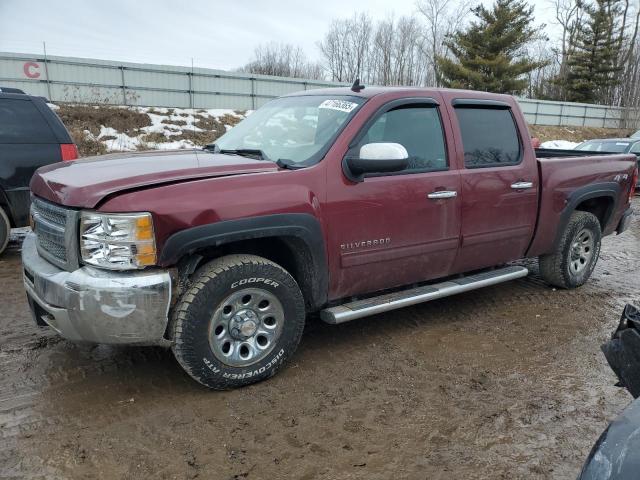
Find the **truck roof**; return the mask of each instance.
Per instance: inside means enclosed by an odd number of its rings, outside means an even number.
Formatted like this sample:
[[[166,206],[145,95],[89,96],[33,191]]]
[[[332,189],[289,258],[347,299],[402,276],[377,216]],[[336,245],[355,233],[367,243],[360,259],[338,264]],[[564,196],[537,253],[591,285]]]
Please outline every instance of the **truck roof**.
[[[378,95],[405,92],[408,96],[412,93],[430,93],[441,92],[456,93],[465,98],[493,100],[499,100],[503,101],[513,98],[511,95],[482,92],[470,90],[439,88],[407,87],[386,87],[366,86],[365,88],[357,92],[348,87],[334,87],[301,91],[285,95],[286,96],[323,95],[338,95],[353,96],[367,98],[371,98]]]

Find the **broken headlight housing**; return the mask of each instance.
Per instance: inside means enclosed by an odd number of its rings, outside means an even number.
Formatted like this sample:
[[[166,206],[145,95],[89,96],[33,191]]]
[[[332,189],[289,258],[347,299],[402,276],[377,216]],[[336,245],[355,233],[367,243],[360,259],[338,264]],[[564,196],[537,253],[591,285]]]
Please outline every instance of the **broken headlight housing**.
[[[107,269],[120,270],[139,269],[156,264],[156,248],[152,217],[150,213],[115,214],[105,214],[94,212],[82,212],[80,223],[80,245],[81,257],[84,263]]]

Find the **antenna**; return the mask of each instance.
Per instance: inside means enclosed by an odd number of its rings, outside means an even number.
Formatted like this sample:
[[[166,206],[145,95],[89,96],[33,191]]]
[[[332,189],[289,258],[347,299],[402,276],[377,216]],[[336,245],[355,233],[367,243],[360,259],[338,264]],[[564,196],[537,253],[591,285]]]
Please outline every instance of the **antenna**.
[[[360,83],[360,79],[358,77],[354,82],[351,88],[352,91],[358,93],[362,90],[366,88],[365,87],[364,85]]]

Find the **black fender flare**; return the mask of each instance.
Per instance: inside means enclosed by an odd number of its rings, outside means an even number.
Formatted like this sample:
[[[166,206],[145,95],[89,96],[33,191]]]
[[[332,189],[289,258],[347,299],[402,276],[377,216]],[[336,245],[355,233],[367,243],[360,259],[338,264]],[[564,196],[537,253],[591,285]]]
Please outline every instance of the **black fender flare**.
[[[620,184],[616,182],[603,182],[582,187],[572,192],[568,197],[564,208],[561,214],[558,228],[554,242],[554,247],[558,246],[571,215],[582,202],[594,198],[604,197],[611,198],[611,205],[604,215],[602,232],[606,229],[617,206],[617,201],[620,197]]]
[[[292,237],[303,242],[311,258],[311,271],[308,271],[309,289],[307,302],[313,309],[318,308],[327,302],[329,279],[327,256],[322,228],[317,218],[309,214],[295,213],[275,214],[222,221],[184,229],[171,235],[165,242],[159,257],[158,265],[163,266],[169,266],[176,265],[180,259],[202,249],[220,246],[238,241],[274,237],[278,238]]]

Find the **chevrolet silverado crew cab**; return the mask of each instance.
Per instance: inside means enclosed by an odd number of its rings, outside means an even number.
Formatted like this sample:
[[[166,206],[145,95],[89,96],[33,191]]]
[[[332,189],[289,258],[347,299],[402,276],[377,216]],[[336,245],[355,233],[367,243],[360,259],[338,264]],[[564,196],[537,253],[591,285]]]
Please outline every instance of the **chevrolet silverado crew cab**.
[[[356,87],[307,91],[282,97],[267,103],[204,150],[114,154],[39,168],[31,183],[33,231],[23,244],[24,282],[36,323],[51,327],[69,340],[113,344],[169,345],[181,366],[197,381],[216,390],[236,387],[271,377],[295,352],[309,313],[334,324],[526,276],[527,268],[508,263],[524,257],[538,257],[541,276],[555,287],[574,288],[586,283],[597,261],[603,236],[624,231],[631,220],[630,198],[636,184],[637,171],[635,155],[597,155],[554,158],[551,151],[534,152],[519,105],[509,96],[467,91],[407,88],[364,88]]]

